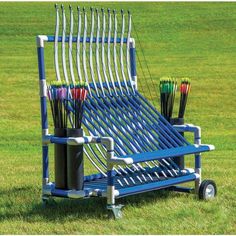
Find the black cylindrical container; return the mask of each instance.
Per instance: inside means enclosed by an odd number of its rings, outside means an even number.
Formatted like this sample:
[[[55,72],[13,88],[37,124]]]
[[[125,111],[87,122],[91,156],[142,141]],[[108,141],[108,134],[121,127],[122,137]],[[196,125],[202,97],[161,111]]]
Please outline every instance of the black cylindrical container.
[[[177,156],[179,157],[174,157],[173,159],[175,163],[179,166],[180,169],[184,169],[185,168],[184,157],[185,156]],[[184,123],[184,118],[171,118],[170,121],[171,124],[174,125],[183,125]],[[184,136],[184,133],[182,132],[178,132],[183,136]]]
[[[61,189],[67,189],[67,157],[66,159],[67,153],[67,146],[64,144],[54,144],[54,160],[55,166],[55,187]],[[64,128],[55,128],[54,131],[54,135],[57,137],[66,137],[67,133],[66,129]]]
[[[68,189],[71,189],[82,190],[84,186],[84,171],[83,152],[83,145],[77,145],[75,146],[71,145],[67,145],[67,185]],[[82,137],[83,135],[83,131],[82,127],[81,129],[68,128],[67,131],[67,137]]]

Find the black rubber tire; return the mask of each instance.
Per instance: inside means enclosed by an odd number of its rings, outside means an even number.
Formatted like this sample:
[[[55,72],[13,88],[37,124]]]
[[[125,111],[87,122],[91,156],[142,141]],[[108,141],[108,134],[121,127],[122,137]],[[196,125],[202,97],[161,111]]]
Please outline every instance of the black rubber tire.
[[[216,183],[212,180],[206,180],[202,181],[202,182],[199,188],[199,199],[204,200],[210,200],[214,198],[215,198],[215,197],[217,194],[217,190]],[[213,191],[213,195],[209,197],[209,195],[207,198],[206,191],[208,186],[209,188],[209,184],[212,188],[213,186],[214,193]]]

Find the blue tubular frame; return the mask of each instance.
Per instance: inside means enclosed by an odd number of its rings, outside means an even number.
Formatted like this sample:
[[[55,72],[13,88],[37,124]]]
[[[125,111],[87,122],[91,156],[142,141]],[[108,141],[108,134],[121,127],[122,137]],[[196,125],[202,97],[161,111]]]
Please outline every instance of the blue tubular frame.
[[[88,146],[88,150],[94,155],[93,161],[97,163],[102,167],[99,171],[104,172],[84,177],[85,187],[83,191],[79,191],[55,189],[55,185],[49,182],[49,169],[48,144],[53,143],[73,145],[79,145],[77,141],[70,138],[59,138],[48,134],[47,103],[47,93],[44,60],[44,41],[51,42],[55,41],[55,36],[38,36],[37,41],[38,65],[39,74],[40,92],[41,121],[43,142],[42,147],[43,175],[43,197],[52,196],[75,198],[80,198],[94,196],[107,197],[109,207],[115,204],[115,198],[123,197],[133,194],[165,188],[175,191],[184,192],[192,192],[193,188],[188,188],[174,185],[191,181],[195,181],[195,191],[198,191],[201,180],[201,157],[200,153],[213,149],[213,147],[208,145],[201,145],[201,140],[199,128],[191,126],[180,126],[174,129],[161,115],[137,90],[137,81],[135,51],[135,41],[131,37],[129,51],[130,73],[132,81],[128,82],[128,86],[134,86],[136,89],[134,93],[129,94],[124,90],[123,96],[119,91],[117,95],[109,94],[106,83],[103,83],[105,89],[106,97],[98,97],[95,92],[95,84],[90,84],[92,97],[89,95],[84,107],[83,124],[93,136],[89,136],[83,137],[83,144],[98,143],[103,144],[99,153],[103,155],[103,159],[99,157],[95,150],[92,146]],[[195,167],[193,171],[186,169],[182,172],[172,159],[173,157],[188,154],[195,154]],[[179,134],[180,130],[182,132],[189,131],[195,134],[194,145],[192,145]],[[72,37],[72,42],[77,42],[77,37]],[[97,38],[93,36],[92,43],[96,43]],[[90,37],[86,37],[86,42],[90,44]],[[120,43],[122,38],[117,38],[115,42]],[[108,44],[108,38],[106,37],[103,42]],[[58,37],[58,42],[62,42],[62,37]],[[69,37],[65,37],[65,42],[69,42]],[[123,43],[127,43],[127,38],[123,38]],[[99,43],[102,43],[102,37],[99,37]],[[110,43],[114,43],[114,38],[111,38]],[[80,42],[83,43],[83,37],[80,37]],[[94,136],[102,135],[102,139]],[[121,82],[122,89],[125,82]],[[118,87],[118,82],[115,82],[115,86]],[[100,89],[102,85],[97,84]],[[69,108],[73,111],[73,106]]]
[[[55,40],[55,36],[47,36],[48,39],[47,42],[54,42]],[[77,42],[77,37],[72,37],[72,42]],[[86,43],[90,43],[90,37],[86,37]],[[108,43],[108,39],[106,36],[104,39],[104,43]],[[117,38],[116,42],[119,43],[121,42],[121,38]],[[62,37],[58,37],[58,42],[62,42]],[[96,39],[98,38],[94,37],[93,38],[92,42],[95,43],[96,43]],[[114,43],[114,38],[113,39],[111,36],[110,43]],[[66,37],[65,40],[65,42],[69,42],[69,37]],[[127,43],[127,38],[124,38],[123,41],[123,43]],[[102,41],[102,37],[99,37],[99,43],[103,42]],[[80,41],[82,44],[83,40],[83,37],[80,37]]]
[[[135,43],[134,39],[132,39],[130,45],[130,71],[132,79],[135,84],[135,87],[137,91],[137,79],[136,64],[136,54]]]
[[[48,131],[47,108],[47,98],[45,93],[42,88],[43,88],[46,83],[45,73],[44,56],[44,51],[43,42],[42,44],[38,38],[37,39],[37,44],[38,64],[39,75],[40,89],[40,99],[41,115],[41,119],[42,135],[47,135]],[[42,180],[43,185],[47,185],[49,178],[49,170],[48,151],[48,145],[43,144],[42,148],[42,152],[43,172],[43,182]]]
[[[133,77],[137,76],[136,71],[136,61],[135,57],[136,53],[136,49],[133,47],[131,48],[130,49],[130,60],[131,72],[131,76]]]
[[[43,47],[39,47],[37,48],[38,58],[38,62],[39,78],[40,82],[46,81],[45,74],[44,57],[44,49]],[[40,102],[41,106],[41,110],[42,118],[41,123],[42,129],[48,129],[47,115],[47,111],[46,100],[48,98],[43,95],[45,94],[40,94],[41,96],[41,100]]]

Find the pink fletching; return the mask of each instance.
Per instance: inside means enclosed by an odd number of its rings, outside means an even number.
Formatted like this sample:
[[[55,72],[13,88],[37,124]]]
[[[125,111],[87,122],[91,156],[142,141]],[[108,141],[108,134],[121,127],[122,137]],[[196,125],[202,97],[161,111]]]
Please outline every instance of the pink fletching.
[[[58,88],[57,91],[58,98],[62,100],[66,98],[66,93],[67,95],[66,88]]]
[[[57,98],[60,99],[61,99],[61,88],[57,88],[56,92],[57,90]]]
[[[62,99],[66,99],[67,95],[67,88],[62,88],[62,90],[61,94],[62,92],[61,96],[62,94]]]

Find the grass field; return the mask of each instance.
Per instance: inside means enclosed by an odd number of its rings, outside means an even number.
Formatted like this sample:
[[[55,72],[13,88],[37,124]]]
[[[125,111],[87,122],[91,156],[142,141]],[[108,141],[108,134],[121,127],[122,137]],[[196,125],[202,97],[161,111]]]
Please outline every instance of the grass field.
[[[186,121],[202,126],[202,142],[216,145],[216,151],[203,155],[203,178],[214,179],[218,186],[218,196],[213,202],[202,202],[197,200],[195,196],[162,191],[133,196],[118,201],[126,205],[123,211],[124,218],[118,221],[114,221],[106,219],[105,199],[92,199],[81,201],[57,200],[57,205],[52,205],[44,210],[41,205],[41,137],[38,89],[38,78],[35,36],[39,34],[54,34],[54,8],[53,3],[0,3],[0,86],[1,90],[0,101],[0,128],[1,132],[0,147],[0,234],[132,234],[236,234],[236,173],[235,169],[236,139],[236,65],[236,3],[104,3],[93,3],[99,7],[104,7],[131,9],[136,27],[152,74],[157,88],[159,77],[166,75],[177,77],[187,76],[192,78],[192,89],[187,110]],[[139,80],[141,90],[145,85],[144,78],[140,75]],[[48,64],[52,65],[53,56],[48,54]],[[49,67],[49,75],[53,76],[53,70]],[[160,98],[155,97],[156,105]],[[142,56],[139,47],[137,52]],[[90,6],[86,3],[81,5]],[[149,79],[147,83],[151,86]]]

